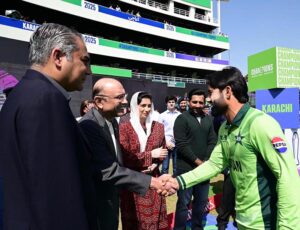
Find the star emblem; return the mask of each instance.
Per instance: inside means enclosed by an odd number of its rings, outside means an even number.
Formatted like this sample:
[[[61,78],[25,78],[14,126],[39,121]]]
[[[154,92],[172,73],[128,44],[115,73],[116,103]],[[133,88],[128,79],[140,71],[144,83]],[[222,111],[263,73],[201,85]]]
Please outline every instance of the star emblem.
[[[240,143],[238,144],[244,145],[242,143],[242,139],[245,137],[241,135],[239,130],[238,136],[237,134],[235,137],[236,143],[234,144]]]

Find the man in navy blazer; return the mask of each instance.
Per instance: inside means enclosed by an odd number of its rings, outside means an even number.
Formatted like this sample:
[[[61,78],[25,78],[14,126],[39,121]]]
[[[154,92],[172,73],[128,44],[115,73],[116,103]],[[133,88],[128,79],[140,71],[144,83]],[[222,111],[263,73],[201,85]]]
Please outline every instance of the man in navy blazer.
[[[102,78],[96,82],[93,88],[93,95],[95,107],[85,114],[79,123],[89,142],[92,149],[92,165],[97,197],[97,209],[98,229],[103,230],[117,230],[119,217],[119,188],[124,188],[142,195],[146,194],[148,189],[161,189],[162,183],[159,179],[150,176],[124,167],[122,167],[122,157],[119,144],[119,131],[118,124],[115,117],[123,114],[124,109],[127,105],[127,95],[121,83],[115,79],[109,78]]]
[[[3,230],[86,230],[94,228],[89,221],[95,218],[86,211],[92,210],[93,187],[89,175],[87,166],[89,159],[87,142],[84,140],[69,106],[69,96],[67,91],[81,90],[84,81],[87,75],[91,74],[89,62],[89,56],[81,34],[74,30],[61,25],[49,23],[41,26],[34,32],[30,40],[29,60],[31,67],[20,82],[11,92],[0,113],[0,128],[1,132],[0,145],[0,176],[3,182]],[[84,198],[85,193],[89,195],[90,200]]]

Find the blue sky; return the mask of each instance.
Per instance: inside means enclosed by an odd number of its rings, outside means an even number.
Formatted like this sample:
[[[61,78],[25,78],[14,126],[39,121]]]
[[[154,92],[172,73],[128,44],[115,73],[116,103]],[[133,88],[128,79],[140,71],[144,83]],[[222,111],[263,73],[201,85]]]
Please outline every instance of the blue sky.
[[[247,60],[248,56],[276,46],[300,49],[300,0],[269,0],[265,1],[259,0],[231,0],[228,2],[221,2],[221,28],[223,32],[229,35],[230,43],[230,51],[223,54],[221,58],[230,60],[230,65],[234,66],[240,69],[244,75],[248,72],[247,68],[248,68]],[[214,6],[216,6],[214,1]]]

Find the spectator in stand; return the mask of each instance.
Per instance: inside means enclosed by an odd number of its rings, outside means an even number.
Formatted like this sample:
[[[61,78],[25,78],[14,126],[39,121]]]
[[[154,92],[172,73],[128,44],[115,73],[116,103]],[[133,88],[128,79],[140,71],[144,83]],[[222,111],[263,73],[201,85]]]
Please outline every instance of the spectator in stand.
[[[167,110],[161,114],[160,115],[159,120],[164,126],[165,137],[166,141],[166,145],[168,150],[168,154],[166,158],[164,160],[162,164],[162,169],[161,174],[164,174],[169,173],[169,165],[170,159],[172,156],[173,166],[173,175],[176,175],[176,149],[174,135],[173,129],[175,120],[181,113],[176,109],[176,105],[177,99],[175,96],[171,95],[172,96],[168,96],[165,98],[165,102],[167,106]]]
[[[5,10],[5,16],[15,19],[19,19],[17,20],[23,19],[23,17],[21,13],[17,10],[11,9],[13,10]]]
[[[115,9],[117,10],[115,11],[121,11],[121,8],[117,5]]]

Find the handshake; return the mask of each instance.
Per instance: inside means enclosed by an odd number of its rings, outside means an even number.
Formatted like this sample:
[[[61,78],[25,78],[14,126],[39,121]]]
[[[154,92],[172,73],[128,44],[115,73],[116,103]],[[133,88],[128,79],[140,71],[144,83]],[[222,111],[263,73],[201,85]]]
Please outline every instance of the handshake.
[[[179,188],[179,185],[175,177],[174,179],[171,175],[167,174],[164,174],[157,178],[153,177],[152,176],[150,187],[150,189],[154,189],[158,192],[157,193],[163,196],[169,196],[175,194]]]

